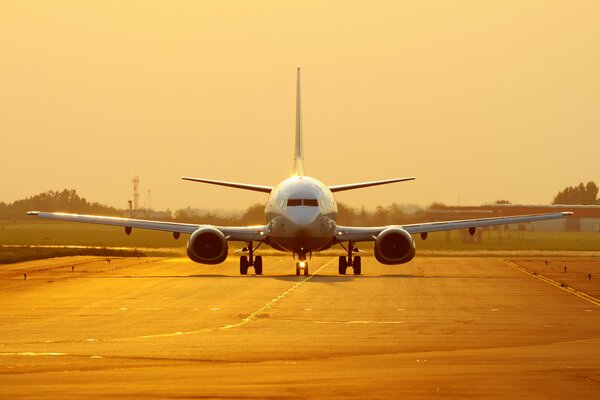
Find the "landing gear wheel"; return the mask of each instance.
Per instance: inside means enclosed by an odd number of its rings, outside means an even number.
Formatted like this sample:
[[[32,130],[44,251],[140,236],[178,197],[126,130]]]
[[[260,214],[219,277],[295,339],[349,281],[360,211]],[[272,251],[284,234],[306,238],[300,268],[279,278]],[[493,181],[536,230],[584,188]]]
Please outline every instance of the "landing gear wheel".
[[[263,268],[262,257],[263,256],[256,256],[254,262],[254,267],[256,276],[257,275],[262,275]]]
[[[247,256],[241,256],[240,259],[240,274],[243,275],[247,275],[249,265]]]
[[[299,276],[300,274],[300,269],[299,262],[296,262],[296,275]]]
[[[359,256],[355,256],[353,260],[353,264],[354,275],[361,275],[361,257]]]
[[[308,274],[308,264],[309,263],[305,262],[304,272],[304,276],[307,276]]]
[[[339,256],[339,261],[338,270],[340,275],[345,275],[346,273],[347,265],[347,261],[345,256]]]

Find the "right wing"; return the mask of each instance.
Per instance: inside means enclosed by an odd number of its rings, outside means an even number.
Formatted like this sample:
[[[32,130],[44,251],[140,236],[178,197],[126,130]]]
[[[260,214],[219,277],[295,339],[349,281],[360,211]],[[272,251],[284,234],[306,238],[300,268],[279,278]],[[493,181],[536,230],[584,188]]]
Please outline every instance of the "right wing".
[[[563,218],[573,215],[571,211],[554,213],[500,217],[449,221],[433,222],[403,225],[394,225],[375,227],[357,227],[337,226],[336,237],[337,241],[373,241],[384,230],[390,227],[395,227],[403,229],[412,234],[425,233],[458,229],[485,227],[489,226],[550,220]]]
[[[133,219],[114,217],[85,215],[51,212],[30,211],[26,214],[40,218],[66,221],[87,223],[116,226],[128,228],[144,229],[189,234],[204,226],[211,226],[213,225],[204,225],[170,222]],[[260,226],[227,227],[213,226],[221,231],[228,240],[235,241],[263,241],[267,239],[268,229],[266,225],[258,225]]]
[[[236,188],[267,193],[269,193],[273,190],[273,186],[268,186],[249,184],[232,182],[216,180],[212,180],[203,178],[199,178],[187,177],[183,176],[181,179],[190,181],[199,182],[217,185]]]

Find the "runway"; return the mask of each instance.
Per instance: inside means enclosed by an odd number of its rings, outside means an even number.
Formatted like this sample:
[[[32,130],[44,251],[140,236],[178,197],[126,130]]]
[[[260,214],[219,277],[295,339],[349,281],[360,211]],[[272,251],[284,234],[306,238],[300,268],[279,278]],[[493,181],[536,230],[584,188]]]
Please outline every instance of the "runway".
[[[74,257],[0,266],[0,387],[3,398],[229,398],[241,399],[352,398],[518,398],[537,399],[560,398],[594,398],[600,389],[600,306],[522,271],[499,258],[417,257],[409,264],[385,267],[371,258],[363,258],[363,276],[338,276],[335,257],[312,258],[309,276],[296,276],[292,258],[268,256],[264,260],[264,276],[240,276],[235,257],[215,266],[200,265],[183,258],[118,258]],[[600,284],[600,263],[592,261],[585,268],[594,268]],[[528,267],[532,261],[512,259],[512,264]],[[597,293],[598,285],[589,280],[589,293]]]

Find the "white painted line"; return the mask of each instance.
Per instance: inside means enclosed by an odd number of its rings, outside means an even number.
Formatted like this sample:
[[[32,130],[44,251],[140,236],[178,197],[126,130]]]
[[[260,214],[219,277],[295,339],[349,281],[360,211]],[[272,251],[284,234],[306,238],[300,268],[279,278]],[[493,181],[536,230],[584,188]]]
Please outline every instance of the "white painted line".
[[[522,267],[515,263],[507,260],[503,260],[503,262],[512,267],[520,271],[536,278],[546,283],[572,294],[597,306],[600,306],[600,300],[583,292],[577,290],[569,286],[558,282],[539,274],[535,274]]]
[[[307,322],[318,324],[367,324],[378,325],[399,324],[404,324],[407,322],[403,321],[378,321],[360,320],[354,321],[350,320],[352,321],[304,321]]]
[[[68,353],[47,352],[8,352],[6,353],[0,353],[0,356],[66,356],[67,354]]]
[[[257,318],[260,314],[274,306],[278,302],[298,288],[303,284],[311,279],[323,269],[334,261],[335,261],[335,258],[320,267],[314,272],[282,293],[275,297],[267,303],[240,321],[235,323],[225,325],[220,327],[212,328],[208,328],[192,331],[168,333],[149,335],[139,336],[136,338],[143,339],[147,339],[185,335],[190,335],[214,331],[217,330],[228,330],[240,327],[248,323]]]

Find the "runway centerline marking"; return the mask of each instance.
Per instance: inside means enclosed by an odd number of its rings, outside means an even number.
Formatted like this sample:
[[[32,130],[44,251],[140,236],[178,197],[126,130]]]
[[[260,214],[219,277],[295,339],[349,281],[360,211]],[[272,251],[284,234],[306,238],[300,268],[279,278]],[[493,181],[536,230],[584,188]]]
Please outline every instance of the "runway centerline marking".
[[[334,259],[320,266],[317,270],[302,280],[272,299],[264,305],[250,314],[239,322],[212,328],[208,328],[192,331],[176,332],[141,336],[135,337],[139,339],[145,339],[190,335],[220,330],[228,330],[245,325],[258,317],[260,314],[274,306],[274,305],[294,291],[306,282],[310,280],[323,269],[334,261]]]
[[[538,279],[546,283],[572,294],[597,306],[600,306],[600,299],[598,299],[585,293],[571,287],[539,274],[535,273],[535,274],[513,262],[507,260],[503,260],[503,262],[512,267],[520,271]]]

